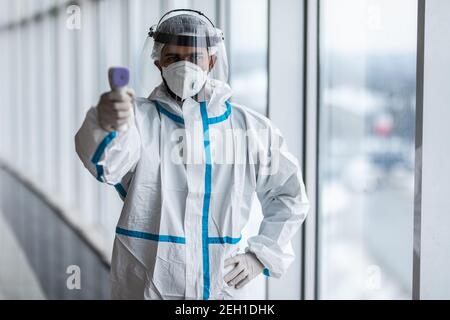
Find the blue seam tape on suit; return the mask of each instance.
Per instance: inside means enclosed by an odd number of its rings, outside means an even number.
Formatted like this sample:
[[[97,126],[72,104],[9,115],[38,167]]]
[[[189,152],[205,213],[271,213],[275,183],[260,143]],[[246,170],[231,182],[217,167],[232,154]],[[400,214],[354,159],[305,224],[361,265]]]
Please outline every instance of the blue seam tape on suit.
[[[111,132],[104,138],[95,152],[92,158],[91,162],[96,166],[97,176],[97,180],[101,182],[105,182],[103,180],[104,169],[103,171],[103,166],[99,165],[99,163],[107,147],[117,136],[117,132]]]
[[[163,114],[174,121],[178,123],[183,124],[185,123],[183,118],[174,114],[170,112],[161,105],[158,101],[154,101],[159,112]]]
[[[116,231],[117,234],[132,237],[141,239],[157,241],[162,242],[171,242],[185,244],[186,240],[184,237],[160,235],[153,234],[137,231],[128,230],[118,227],[117,226]],[[210,237],[208,242],[211,244],[237,244],[243,237],[238,238],[224,237]]]
[[[211,118],[208,119],[208,123],[211,125],[219,123],[224,121],[228,119],[231,114],[231,104],[227,101],[226,100],[227,111],[222,115],[217,117]]]
[[[185,124],[184,119],[181,117],[172,113],[163,107],[157,100],[152,101],[156,104],[156,108],[157,108],[159,112],[163,114],[175,122],[182,124]],[[227,101],[226,102],[225,101],[227,108],[226,112],[222,115],[217,117],[209,118],[208,119],[208,124],[212,125],[215,124],[222,122],[228,119],[232,112],[231,104]]]
[[[96,179],[100,182],[104,182],[103,179],[104,169],[103,171],[103,166],[97,164],[96,167],[97,175]]]
[[[117,137],[117,132],[111,132],[106,136],[100,144],[95,153],[91,161],[93,162],[91,163],[97,164],[101,159],[105,150],[110,143]]]
[[[95,152],[93,157],[92,158],[91,162],[96,166],[97,176],[97,180],[103,183],[104,182],[103,177],[104,173],[104,169],[103,166],[98,164],[102,157],[106,149],[109,145],[117,136],[117,132],[111,132],[104,138]],[[124,198],[126,198],[127,194],[127,193],[123,185],[119,183],[119,184],[114,185],[115,188],[120,195]]]
[[[210,237],[208,241],[210,245],[211,244],[236,244],[240,242],[242,238],[242,236],[239,238],[234,238],[230,237],[226,236],[228,237]]]
[[[166,235],[160,235],[152,234],[144,232],[130,230],[122,229],[124,228],[117,227],[116,229],[116,233],[124,236],[153,241],[158,242],[166,242],[182,244],[186,244],[186,239],[183,237],[174,236]]]
[[[114,185],[115,188],[120,195],[124,198],[128,197],[127,196],[127,193],[123,185],[119,183],[119,184]]]
[[[210,146],[209,129],[208,116],[205,101],[200,104],[203,126],[204,142],[205,158],[206,162],[205,167],[205,190],[202,214],[202,242],[203,264],[203,300],[208,300],[210,295],[210,286],[209,243],[208,226],[210,203],[211,198],[212,170]]]

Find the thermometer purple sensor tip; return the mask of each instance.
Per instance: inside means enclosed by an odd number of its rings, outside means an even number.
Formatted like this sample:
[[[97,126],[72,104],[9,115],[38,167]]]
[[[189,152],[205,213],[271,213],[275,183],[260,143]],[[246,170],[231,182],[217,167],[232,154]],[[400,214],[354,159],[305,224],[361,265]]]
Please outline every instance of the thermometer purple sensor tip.
[[[109,77],[110,85],[113,90],[118,89],[120,89],[126,87],[129,83],[130,77],[130,73],[128,69],[123,67],[115,67],[109,69]]]
[[[109,81],[111,89],[111,90],[119,92],[124,92],[129,83],[130,79],[130,73],[128,69],[124,67],[114,67],[109,69]],[[130,127],[130,123],[123,125],[119,128],[118,129],[119,132],[123,132],[127,131]]]

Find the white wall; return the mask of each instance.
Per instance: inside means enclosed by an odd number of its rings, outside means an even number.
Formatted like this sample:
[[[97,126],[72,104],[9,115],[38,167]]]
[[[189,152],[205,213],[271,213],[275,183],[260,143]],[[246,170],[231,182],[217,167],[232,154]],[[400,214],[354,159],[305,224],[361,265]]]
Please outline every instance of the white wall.
[[[425,11],[425,37],[423,122],[423,151],[421,226],[420,263],[420,299],[450,299],[450,174],[450,92],[449,88],[450,66],[450,0],[427,0]]]
[[[303,1],[293,0],[284,1],[270,1],[269,66],[269,117],[281,130],[285,138],[290,151],[298,158],[303,167],[303,114],[304,110],[303,101],[303,47],[303,15],[304,6]],[[280,279],[269,278],[268,291],[269,299],[301,299],[302,295],[301,290],[302,250],[301,232],[299,231],[292,240],[293,247],[296,258],[285,276]],[[279,21],[284,21],[280,25]]]

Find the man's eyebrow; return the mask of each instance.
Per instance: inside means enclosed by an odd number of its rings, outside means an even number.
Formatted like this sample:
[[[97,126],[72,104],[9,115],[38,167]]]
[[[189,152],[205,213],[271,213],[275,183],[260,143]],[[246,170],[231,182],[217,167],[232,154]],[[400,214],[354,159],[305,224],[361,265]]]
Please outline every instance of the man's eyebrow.
[[[199,55],[203,55],[204,53],[200,51],[196,51],[198,52],[186,53],[188,54],[173,53],[169,52],[164,54],[166,56],[190,56]]]
[[[180,56],[180,54],[178,53],[172,53],[168,52],[170,53],[165,53],[165,56]]]

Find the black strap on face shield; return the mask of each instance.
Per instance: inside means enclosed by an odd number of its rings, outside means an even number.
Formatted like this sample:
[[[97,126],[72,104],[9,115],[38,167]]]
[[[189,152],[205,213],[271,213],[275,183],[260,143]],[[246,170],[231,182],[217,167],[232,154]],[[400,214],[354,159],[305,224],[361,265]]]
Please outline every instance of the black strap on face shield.
[[[201,16],[202,16],[208,20],[214,29],[215,29],[215,26],[211,20],[205,15],[201,12],[196,10],[190,9],[176,9],[168,12],[164,15],[162,17],[159,21],[157,25],[158,26],[159,26],[165,17],[173,13],[178,12],[191,12],[196,13]]]
[[[177,35],[165,33],[158,32],[159,27],[164,18],[171,14],[175,12],[191,12],[196,13],[201,16],[205,18],[210,23],[214,30],[216,30],[215,26],[211,20],[205,15],[201,12],[196,10],[188,9],[176,9],[166,13],[159,21],[157,25],[150,28],[148,36],[153,38],[155,42],[183,46],[187,46],[196,47],[194,46],[209,47],[214,46],[221,41],[225,39],[216,35],[206,36],[195,36]]]

